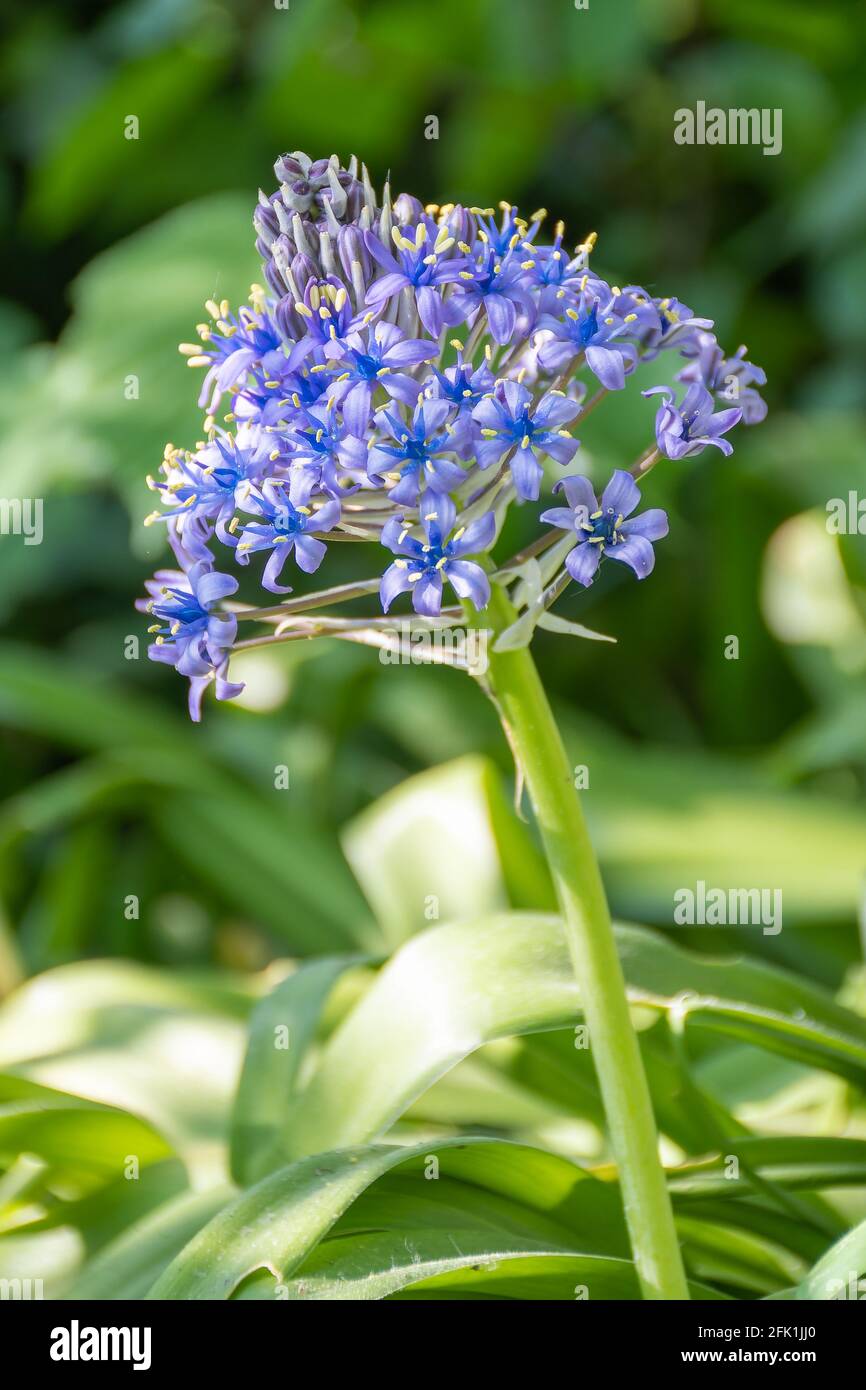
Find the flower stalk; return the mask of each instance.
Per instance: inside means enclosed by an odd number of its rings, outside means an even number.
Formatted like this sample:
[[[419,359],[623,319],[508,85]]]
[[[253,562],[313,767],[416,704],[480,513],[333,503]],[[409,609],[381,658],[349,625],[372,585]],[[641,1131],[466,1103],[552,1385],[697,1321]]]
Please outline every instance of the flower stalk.
[[[562,740],[528,647],[498,653],[493,642],[485,679],[526,782],[562,914],[608,1124],[612,1151],[617,1165],[625,1216],[640,1284],[646,1299],[679,1300],[689,1297],[666,1181],[658,1150],[658,1137],[649,1089],[633,1024],[604,888]],[[513,623],[516,615],[504,591],[494,582],[487,612],[473,620],[501,632]]]

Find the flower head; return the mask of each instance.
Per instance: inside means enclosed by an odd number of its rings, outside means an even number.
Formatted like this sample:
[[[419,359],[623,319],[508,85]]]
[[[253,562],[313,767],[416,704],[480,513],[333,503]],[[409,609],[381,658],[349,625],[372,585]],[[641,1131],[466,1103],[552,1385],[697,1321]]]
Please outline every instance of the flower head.
[[[481,609],[490,597],[489,565],[481,561],[501,533],[510,504],[540,497],[546,458],[568,466],[580,445],[570,430],[612,392],[622,391],[637,367],[675,349],[674,387],[660,384],[655,448],[631,470],[615,472],[599,503],[587,479],[570,476],[557,485],[569,504],[544,510],[542,519],[574,537],[563,568],[545,583],[557,597],[570,578],[586,586],[606,555],[630,565],[641,578],[653,568],[652,542],[667,532],[667,518],[656,508],[636,515],[638,484],[661,452],[673,459],[700,452],[708,443],[729,454],[728,433],[737,421],[762,419],[764,374],[739,351],[727,358],[704,320],[675,297],[655,297],[638,285],[612,286],[590,268],[595,232],[568,248],[562,222],[546,237],[544,209],[526,218],[508,201],[494,209],[422,202],[410,193],[375,192],[364,165],[294,152],[276,160],[277,191],[260,196],[253,219],[267,287],[253,286],[248,307],[208,301],[209,322],[198,325],[200,342],[181,345],[193,368],[205,368],[199,403],[206,412],[200,441],[191,449],[168,446],[157,476],[149,480],[162,505],[148,520],[163,519],[181,573],[150,582],[158,633],[150,654],[191,676],[193,710],[210,680],[221,699],[236,691],[225,675],[237,621],[212,606],[237,583],[215,569],[218,548],[269,593],[288,593],[280,578],[289,559],[303,577],[326,566],[328,538],[356,543],[342,548],[344,558],[365,541],[395,554],[379,583],[382,608],[408,590],[417,613],[449,622],[456,609],[441,613],[444,584]],[[296,596],[268,642],[321,632],[365,642],[370,636],[363,618],[333,611],[370,593],[378,582],[367,578]],[[507,590],[526,567],[498,556],[492,573]],[[244,608],[245,621],[273,621],[274,603]],[[528,584],[517,584],[510,597],[529,612]],[[541,540],[554,568],[566,551]],[[316,609],[328,604],[328,621],[316,620]],[[249,565],[261,551],[264,567]]]

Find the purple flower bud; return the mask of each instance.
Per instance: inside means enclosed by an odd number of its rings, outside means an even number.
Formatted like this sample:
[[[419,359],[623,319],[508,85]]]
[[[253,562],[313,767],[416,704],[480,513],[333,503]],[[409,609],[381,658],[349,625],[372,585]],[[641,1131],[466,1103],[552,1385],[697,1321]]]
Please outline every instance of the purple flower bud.
[[[400,225],[414,225],[421,219],[424,209],[419,199],[405,192],[396,197],[393,207],[395,221]]]
[[[298,298],[303,299],[308,284],[310,280],[319,278],[320,273],[317,264],[310,256],[298,253],[294,256],[291,263],[291,271]]]
[[[351,224],[340,227],[337,239],[337,250],[345,278],[354,284],[354,264],[360,265],[365,290],[369,284],[373,271],[373,263],[366,246],[363,233],[357,225]]]

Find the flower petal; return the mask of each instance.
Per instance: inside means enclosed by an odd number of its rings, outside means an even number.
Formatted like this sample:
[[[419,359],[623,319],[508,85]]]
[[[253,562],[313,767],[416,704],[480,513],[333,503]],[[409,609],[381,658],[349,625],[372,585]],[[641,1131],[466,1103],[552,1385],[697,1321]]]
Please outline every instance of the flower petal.
[[[586,363],[602,385],[609,390],[621,390],[625,384],[625,370],[623,355],[616,349],[596,345],[585,348]]]
[[[238,580],[232,576],[212,571],[201,576],[198,580],[196,586],[196,596],[202,607],[207,608],[216,602],[236,592],[238,588]]]
[[[510,465],[511,474],[518,496],[525,500],[537,500],[540,492],[540,485],[543,475],[543,471],[531,448],[519,448],[512,459]]]
[[[597,571],[601,557],[601,546],[583,542],[576,545],[566,556],[565,565],[568,572],[574,580],[585,587],[589,587],[593,580]]]
[[[477,611],[487,606],[490,598],[490,586],[488,577],[482,567],[466,560],[451,560],[445,567],[448,580],[459,597],[471,601]]]
[[[393,563],[384,573],[381,580],[379,592],[383,610],[386,614],[395,598],[412,587],[408,577],[410,570],[409,566]]]
[[[669,525],[667,513],[663,509],[653,508],[625,522],[622,527],[622,533],[626,536],[640,535],[649,541],[654,541],[665,537],[669,531]]]
[[[316,571],[324,558],[327,548],[325,543],[312,536],[301,534],[297,534],[294,539],[295,558],[300,569],[307,573],[312,573]]]
[[[435,616],[439,614],[441,606],[443,582],[441,572],[428,572],[422,574],[421,578],[412,585],[413,603],[415,611],[424,616]]]
[[[616,470],[605,488],[601,498],[601,508],[605,511],[611,509],[614,513],[623,517],[630,516],[640,502],[641,494],[638,486],[631,474],[624,470]]]
[[[652,544],[643,535],[631,535],[624,541],[608,548],[605,553],[611,558],[622,562],[630,566],[639,579],[647,577],[651,572],[654,566],[655,558]]]
[[[484,302],[491,335],[498,344],[502,345],[509,342],[514,332],[516,321],[516,310],[514,304],[503,296],[495,293],[486,295]]]
[[[587,518],[598,509],[599,504],[590,480],[585,475],[570,475],[559,480],[554,487],[554,492],[563,491],[570,507],[574,509],[581,508],[585,513]]]

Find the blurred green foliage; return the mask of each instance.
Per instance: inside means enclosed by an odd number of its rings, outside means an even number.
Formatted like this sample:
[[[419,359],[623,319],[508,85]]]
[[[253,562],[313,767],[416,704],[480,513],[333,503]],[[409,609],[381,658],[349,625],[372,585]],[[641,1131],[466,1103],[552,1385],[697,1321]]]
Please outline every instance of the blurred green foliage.
[[[577,761],[592,766],[587,802],[614,907],[634,920],[669,925],[671,891],[698,878],[784,887],[787,931],[754,945],[833,985],[859,953],[856,917],[866,862],[864,672],[866,665],[866,538],[827,536],[822,511],[863,477],[866,174],[862,28],[847,0],[815,6],[803,0],[594,0],[584,12],[561,0],[445,0],[434,10],[413,0],[292,0],[287,9],[221,0],[129,0],[129,4],[46,4],[16,16],[3,55],[2,197],[10,234],[0,269],[0,336],[11,352],[0,390],[7,430],[0,451],[0,495],[45,497],[45,543],[0,537],[0,708],[5,806],[0,819],[0,899],[8,926],[0,959],[9,977],[83,955],[121,954],[169,964],[219,961],[252,969],[281,949],[307,953],[380,941],[344,862],[339,828],[410,771],[484,750],[511,774],[494,717],[473,684],[447,671],[383,667],[364,651],[317,645],[247,661],[252,708],[209,709],[201,730],[186,725],[181,682],[126,651],[143,626],[130,607],[145,575],[164,558],[160,534],[139,528],[148,504],[142,481],[169,438],[187,445],[201,430],[193,380],[175,353],[210,294],[238,299],[258,272],[250,225],[252,200],[280,149],[360,154],[376,176],[429,197],[546,205],[575,239],[599,231],[598,267],[615,278],[678,294],[768,369],[770,418],[760,429],[738,431],[734,458],[665,465],[650,480],[673,525],[650,585],[610,574],[587,595],[567,595],[562,611],[618,637],[616,648],[539,635],[537,653]],[[673,144],[674,110],[695,102],[783,108],[784,150],[772,159],[753,146],[683,147]],[[653,410],[632,391],[588,420],[581,454],[594,477],[631,460],[648,439]],[[349,547],[333,548],[327,580],[351,578]],[[518,906],[545,906],[535,872]],[[291,791],[273,790],[274,765],[290,767]],[[533,520],[519,515],[511,539],[528,539]],[[739,661],[722,656],[727,635],[739,637]],[[439,139],[423,136],[429,114],[439,117]],[[123,138],[129,115],[139,118],[139,139]],[[139,898],[139,918],[124,915],[128,895]]]

